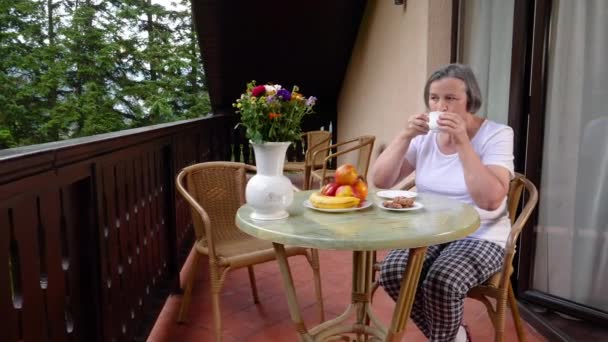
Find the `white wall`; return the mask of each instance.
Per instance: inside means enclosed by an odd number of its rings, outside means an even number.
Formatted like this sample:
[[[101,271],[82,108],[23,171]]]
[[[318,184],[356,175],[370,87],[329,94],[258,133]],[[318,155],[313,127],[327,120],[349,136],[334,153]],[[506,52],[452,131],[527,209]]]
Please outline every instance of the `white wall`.
[[[425,110],[423,99],[423,87],[428,76],[437,66],[448,63],[450,55],[451,17],[451,0],[409,0],[406,7],[395,5],[393,1],[381,0],[370,0],[366,9],[347,71],[338,103],[338,141],[344,141],[363,134],[371,134],[377,136],[371,163],[381,151],[404,126],[408,116]],[[343,158],[339,163],[352,162],[352,158]]]

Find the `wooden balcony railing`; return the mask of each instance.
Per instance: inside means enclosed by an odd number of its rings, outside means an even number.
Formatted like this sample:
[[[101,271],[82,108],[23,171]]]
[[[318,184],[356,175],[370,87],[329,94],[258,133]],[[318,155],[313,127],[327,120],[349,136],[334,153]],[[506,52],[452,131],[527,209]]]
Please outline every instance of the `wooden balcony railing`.
[[[186,255],[179,251],[190,243],[191,236],[189,209],[186,202],[175,193],[174,184],[175,173],[185,166],[202,161],[238,159],[253,162],[249,147],[241,132],[233,130],[235,119],[230,116],[213,116],[209,118],[190,120],[59,142],[0,151],[0,318],[0,329],[3,341],[127,341],[142,335],[141,323],[152,308],[153,296],[167,287],[177,288],[177,276]],[[290,159],[303,159],[295,148],[290,155]]]

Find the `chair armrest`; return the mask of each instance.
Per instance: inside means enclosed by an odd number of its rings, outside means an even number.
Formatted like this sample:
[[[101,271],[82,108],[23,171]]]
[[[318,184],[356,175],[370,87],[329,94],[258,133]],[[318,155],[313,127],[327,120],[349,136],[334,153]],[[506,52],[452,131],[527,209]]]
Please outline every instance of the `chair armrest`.
[[[509,279],[510,274],[509,270],[512,266],[512,264],[515,253],[516,242],[521,231],[524,227],[536,206],[538,201],[538,192],[535,186],[527,178],[522,178],[521,180],[524,184],[528,198],[525,205],[516,220],[513,224],[505,246],[505,259],[503,264],[502,273],[501,286],[506,286]]]
[[[506,245],[506,249],[510,249],[514,250],[517,239],[520,233],[536,206],[538,201],[538,193],[536,189],[532,183],[527,179],[521,179],[524,183],[527,190],[527,194],[529,197],[524,207],[514,223],[513,224]]]
[[[317,149],[313,151],[312,152],[312,158],[309,160],[316,160],[318,154],[322,152],[324,152],[331,151],[334,147],[334,145],[330,146]],[[310,166],[315,166],[313,165],[312,165]],[[325,160],[324,161],[325,163]]]
[[[309,146],[306,152],[305,157],[305,162],[307,165],[310,159],[311,163],[315,160],[314,158],[310,158],[310,155],[319,149],[320,150],[327,150],[328,148],[329,147],[321,148],[319,147],[322,146],[331,140],[331,136],[330,136],[315,144],[313,146]]]
[[[413,178],[409,180],[404,184],[400,188],[404,190],[409,190],[416,186],[415,182],[415,179]]]
[[[359,144],[357,145],[344,150],[329,154],[324,160],[323,164],[322,173],[321,177],[323,180],[327,178],[326,173],[328,161],[334,158],[347,153],[357,150],[361,149],[362,145]],[[314,156],[313,159],[314,161]]]

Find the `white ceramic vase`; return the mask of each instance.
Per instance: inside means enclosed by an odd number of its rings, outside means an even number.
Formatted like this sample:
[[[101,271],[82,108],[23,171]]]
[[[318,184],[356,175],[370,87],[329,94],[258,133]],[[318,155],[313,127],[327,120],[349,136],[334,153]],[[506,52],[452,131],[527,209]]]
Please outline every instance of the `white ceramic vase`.
[[[246,201],[254,210],[251,215],[251,218],[259,220],[276,220],[288,217],[289,215],[286,209],[293,201],[293,190],[291,182],[287,177],[283,175],[283,168],[287,149],[291,142],[267,142],[260,144],[250,142],[253,147],[256,161],[257,173],[249,181],[246,187]]]

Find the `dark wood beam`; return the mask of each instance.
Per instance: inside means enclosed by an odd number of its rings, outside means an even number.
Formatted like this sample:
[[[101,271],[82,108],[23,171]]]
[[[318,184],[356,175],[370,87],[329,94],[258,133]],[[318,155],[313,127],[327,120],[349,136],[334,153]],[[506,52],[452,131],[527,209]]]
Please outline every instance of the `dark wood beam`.
[[[247,82],[256,80],[260,83],[273,82],[289,87],[297,84],[305,95],[313,95],[319,98],[317,112],[335,112],[338,97],[366,4],[366,0],[312,0],[297,3],[274,0],[259,2],[236,0],[230,1],[209,0],[192,2],[193,14],[196,26],[213,109],[215,113],[232,113],[232,103],[243,91]]]

